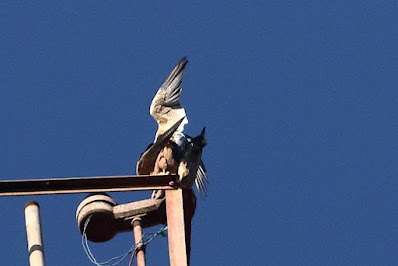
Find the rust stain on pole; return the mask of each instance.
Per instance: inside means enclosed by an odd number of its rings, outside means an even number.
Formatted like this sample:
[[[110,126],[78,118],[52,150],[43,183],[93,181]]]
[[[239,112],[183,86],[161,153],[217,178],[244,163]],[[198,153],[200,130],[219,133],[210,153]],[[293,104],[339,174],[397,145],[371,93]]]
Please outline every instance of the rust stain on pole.
[[[143,244],[142,233],[142,222],[141,218],[134,218],[132,222],[133,226],[134,235],[136,248],[135,250],[137,258],[137,266],[144,266],[146,265],[145,260],[145,245]]]
[[[170,266],[185,266],[188,264],[186,250],[185,232],[184,219],[183,198],[181,188],[176,190],[166,190],[166,204],[167,222],[169,234],[168,233],[169,248]]]
[[[44,259],[44,253],[43,248],[41,228],[39,208],[39,203],[31,201],[26,204],[25,209],[26,230],[27,234],[28,247],[29,257],[29,261],[31,266],[45,266]]]
[[[4,180],[0,181],[0,196],[11,196],[30,195],[53,194],[99,192],[124,191],[144,190],[163,189],[175,189],[168,184],[171,182],[176,182],[178,176],[174,175],[141,175],[137,176],[131,175],[125,175],[123,176],[108,176],[86,177],[59,178],[39,179],[11,180]]]

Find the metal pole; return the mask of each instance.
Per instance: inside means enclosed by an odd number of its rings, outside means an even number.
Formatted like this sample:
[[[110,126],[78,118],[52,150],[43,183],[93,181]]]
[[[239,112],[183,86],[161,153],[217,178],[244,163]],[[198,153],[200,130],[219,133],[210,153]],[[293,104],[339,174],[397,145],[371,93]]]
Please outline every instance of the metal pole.
[[[27,238],[28,243],[29,261],[31,266],[45,266],[44,258],[44,254],[41,229],[40,217],[39,208],[39,204],[34,201],[29,201],[25,206],[25,215]]]
[[[174,190],[166,190],[166,203],[167,223],[169,234],[168,233],[169,248],[170,266],[187,266],[188,264],[186,249],[185,232],[184,220],[183,197],[181,188]]]
[[[136,248],[135,250],[137,258],[137,266],[144,266],[146,265],[145,260],[145,245],[143,244],[142,233],[142,222],[141,218],[137,217],[138,218],[134,218],[132,222],[133,226],[134,235]]]

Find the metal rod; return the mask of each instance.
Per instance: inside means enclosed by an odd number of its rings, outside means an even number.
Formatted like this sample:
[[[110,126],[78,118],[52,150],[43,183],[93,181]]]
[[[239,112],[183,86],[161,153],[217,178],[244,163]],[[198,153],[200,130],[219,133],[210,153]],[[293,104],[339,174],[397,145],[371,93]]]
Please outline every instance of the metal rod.
[[[136,248],[135,249],[137,260],[137,266],[144,266],[146,265],[145,260],[145,246],[143,242],[142,235],[142,222],[141,218],[134,218],[132,222],[133,226],[134,235]]]
[[[185,234],[184,217],[183,200],[182,189],[177,189],[175,190],[166,190],[166,206],[167,222],[169,234],[168,234],[170,266],[187,266],[188,263],[187,258],[186,247]]]
[[[96,192],[127,191],[142,190],[165,189],[175,189],[175,187],[169,185],[170,181],[176,183],[177,175],[141,175],[137,176],[131,175],[123,175],[121,176],[107,176],[85,177],[58,178],[40,179],[10,180],[0,181],[0,196],[12,196],[29,195],[52,194],[77,193]]]
[[[41,228],[39,208],[39,204],[34,201],[29,201],[25,206],[25,216],[27,237],[29,257],[29,261],[31,266],[45,266]]]

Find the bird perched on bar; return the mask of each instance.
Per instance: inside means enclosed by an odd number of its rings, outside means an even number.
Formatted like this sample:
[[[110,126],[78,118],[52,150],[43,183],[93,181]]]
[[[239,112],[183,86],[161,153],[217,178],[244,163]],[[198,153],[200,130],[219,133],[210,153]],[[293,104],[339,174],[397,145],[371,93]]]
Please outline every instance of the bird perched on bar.
[[[191,189],[194,183],[201,194],[206,195],[207,172],[201,159],[203,147],[207,144],[205,137],[205,129],[202,130],[201,134],[193,138],[183,133],[184,125],[188,123],[185,110],[180,103],[179,99],[182,91],[181,82],[188,61],[185,56],[179,61],[159,89],[154,97],[150,106],[150,113],[158,124],[158,128],[155,135],[155,140],[141,156],[137,164],[137,174],[178,174],[180,186],[184,189]],[[158,198],[162,196],[156,190],[152,197]]]
[[[179,101],[182,90],[181,85],[181,81],[188,61],[184,56],[177,64],[158,90],[150,106],[150,113],[158,124],[158,128],[155,135],[155,140],[140,157],[137,164],[137,174],[177,174],[179,184],[182,188],[186,249],[189,264],[191,244],[191,223],[196,207],[196,197],[192,189],[194,183],[201,194],[206,195],[207,172],[201,159],[203,147],[207,144],[205,137],[205,129],[203,129],[200,135],[193,138],[183,133],[184,125],[188,123],[185,111]],[[166,193],[162,190],[155,190],[152,194],[152,198],[157,199],[163,199]]]

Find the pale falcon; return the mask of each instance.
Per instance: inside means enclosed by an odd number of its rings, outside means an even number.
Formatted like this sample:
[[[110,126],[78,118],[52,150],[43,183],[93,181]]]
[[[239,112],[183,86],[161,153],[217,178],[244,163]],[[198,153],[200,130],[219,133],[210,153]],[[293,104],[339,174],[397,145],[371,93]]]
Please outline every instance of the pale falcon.
[[[146,152],[142,154],[137,165],[137,174],[149,174],[148,170],[142,171],[139,169],[151,169],[151,174],[167,173],[178,174],[181,187],[185,189],[191,189],[194,182],[198,190],[205,195],[206,191],[207,173],[201,158],[203,148],[206,144],[206,140],[204,136],[205,129],[198,137],[193,138],[183,133],[184,125],[188,123],[186,116],[185,110],[179,102],[179,98],[182,90],[181,85],[181,81],[188,61],[185,56],[178,63],[171,72],[154,97],[150,106],[150,113],[159,125],[155,137],[155,142],[149,146]],[[154,156],[157,156],[156,163],[152,164]],[[164,145],[166,139],[171,139]],[[142,162],[149,161],[151,165]],[[152,148],[154,152],[147,152]],[[150,156],[150,160],[145,159]]]

